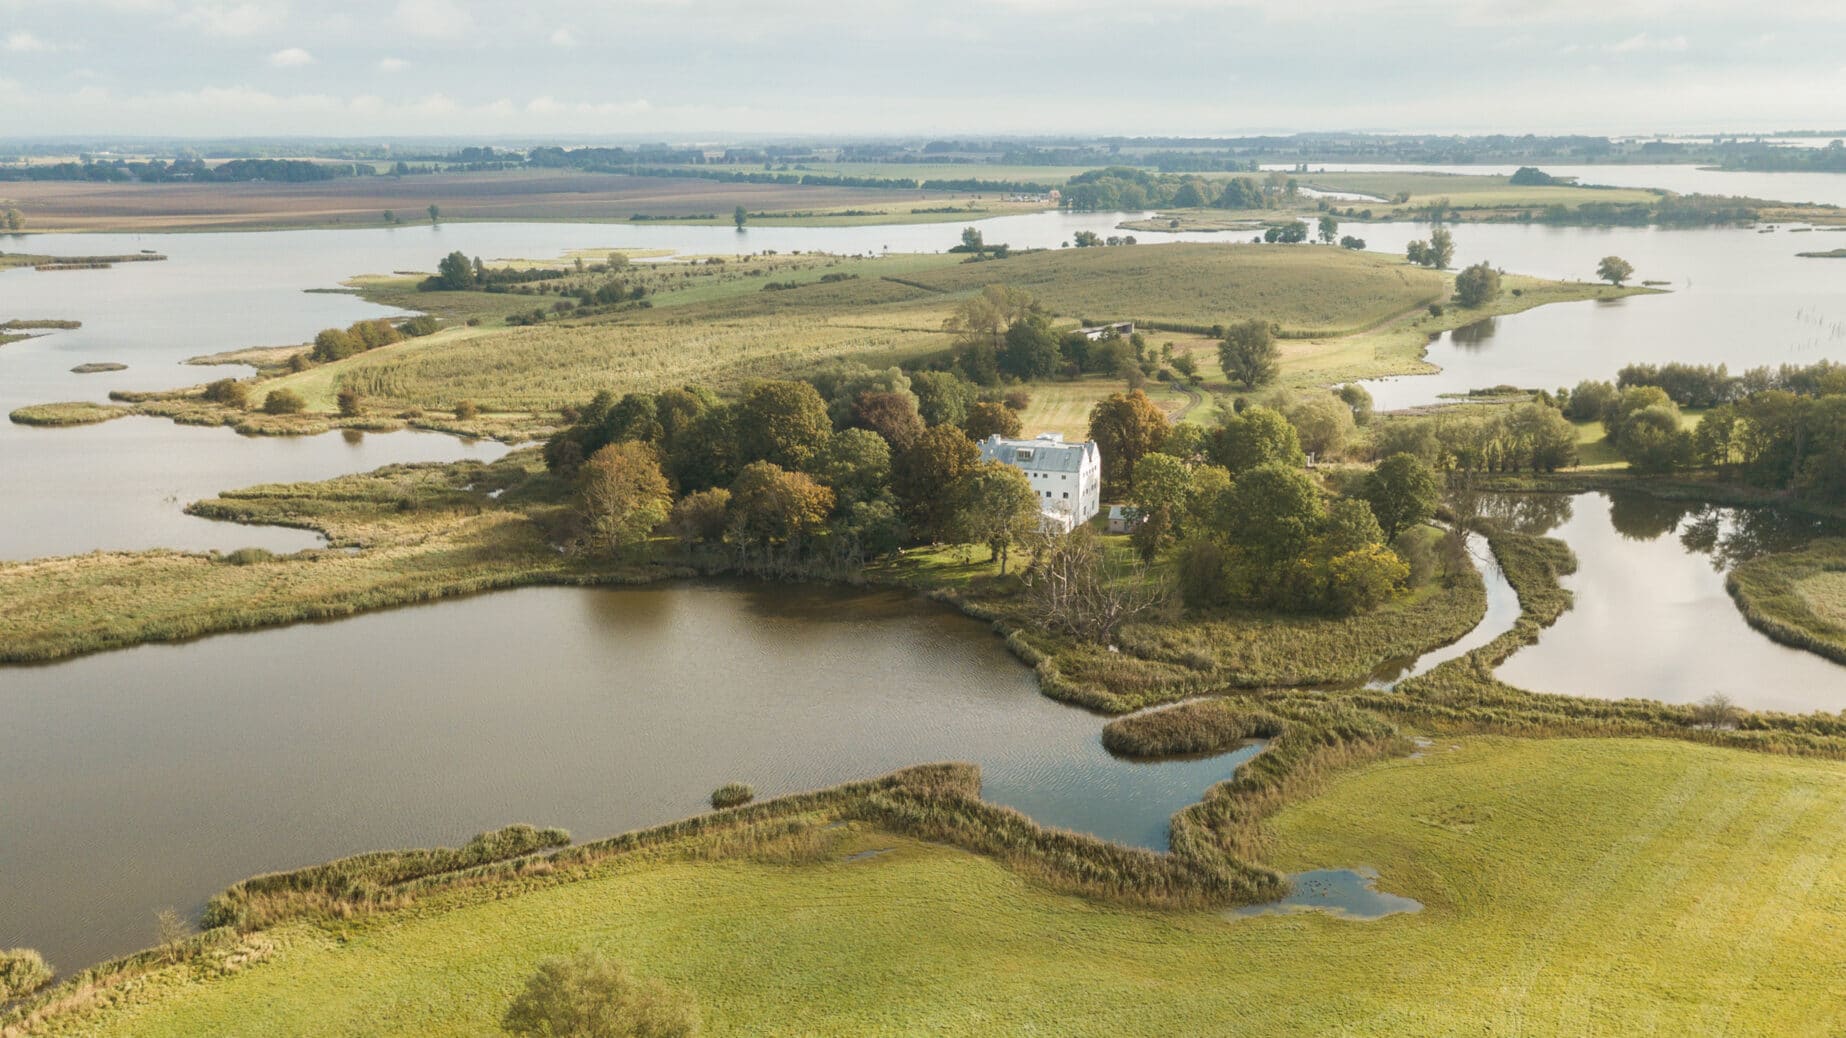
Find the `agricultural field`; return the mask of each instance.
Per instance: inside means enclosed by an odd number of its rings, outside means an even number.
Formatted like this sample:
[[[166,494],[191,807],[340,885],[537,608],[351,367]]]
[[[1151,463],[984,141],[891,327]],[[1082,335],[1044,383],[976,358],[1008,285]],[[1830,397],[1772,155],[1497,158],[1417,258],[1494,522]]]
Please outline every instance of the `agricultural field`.
[[[1268,824],[1270,861],[1286,870],[1373,865],[1381,889],[1420,901],[1422,910],[1366,922],[1309,913],[1232,918],[1214,912],[1138,910],[1052,892],[986,857],[852,823],[810,856],[661,850],[622,856],[563,881],[513,880],[433,896],[408,909],[345,922],[289,923],[251,935],[223,977],[206,968],[166,967],[37,1033],[146,1036],[338,1033],[457,1035],[487,1034],[538,960],[589,945],[693,995],[710,1034],[1033,1033],[1427,1034],[1836,1033],[1846,1022],[1836,983],[1846,964],[1846,859],[1830,834],[1846,805],[1846,766],[1657,740],[1515,739],[1442,737],[1423,751],[1338,775],[1316,797],[1284,807]]]
[[[965,204],[949,193],[904,192],[900,202],[889,189],[856,189],[716,182],[707,180],[570,172],[506,171],[346,178],[302,183],[264,182],[158,184],[28,181],[6,183],[3,193],[28,216],[33,231],[150,231],[354,227],[382,227],[387,209],[402,223],[427,222],[426,206],[438,204],[443,220],[563,220],[593,222],[627,222],[634,213],[657,217],[715,214],[728,224],[733,207],[741,204],[752,212],[892,209],[870,222],[913,221],[909,209]]]

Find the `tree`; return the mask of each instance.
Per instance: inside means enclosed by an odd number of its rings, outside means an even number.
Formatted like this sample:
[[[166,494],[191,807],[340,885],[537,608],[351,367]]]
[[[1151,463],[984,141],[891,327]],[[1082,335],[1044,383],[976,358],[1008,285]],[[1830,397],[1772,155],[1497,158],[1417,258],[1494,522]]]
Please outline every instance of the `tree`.
[[[1332,214],[1325,214],[1318,217],[1318,232],[1321,240],[1325,245],[1334,243],[1338,235],[1339,221]]]
[[[1622,424],[1617,449],[1633,470],[1642,473],[1667,473],[1692,461],[1692,437],[1681,429],[1678,409],[1670,403],[1647,406],[1627,416]]]
[[[1045,378],[1056,373],[1062,362],[1062,354],[1058,337],[1044,316],[1036,313],[1029,313],[1011,323],[997,352],[997,365],[1001,372],[1023,381]]]
[[[1171,423],[1166,414],[1138,388],[1126,394],[1115,393],[1094,405],[1089,416],[1089,438],[1096,442],[1102,461],[1104,480],[1122,491],[1131,491],[1135,483],[1135,467],[1142,457],[1159,449],[1171,430]]]
[[[893,450],[887,440],[875,431],[862,428],[851,428],[833,434],[810,465],[810,474],[834,491],[838,506],[868,500],[879,495],[889,485]]]
[[[336,396],[337,408],[342,417],[358,417],[362,412],[362,399],[357,389],[350,386],[342,386]]]
[[[271,391],[266,395],[263,405],[263,412],[272,415],[288,415],[300,413],[306,409],[305,400],[295,391],[284,388]]]
[[[1537,402],[1516,406],[1506,417],[1506,429],[1511,439],[1518,445],[1526,460],[1535,471],[1550,472],[1576,464],[1578,458],[1576,429],[1556,408]]]
[[[979,449],[959,429],[945,425],[931,426],[907,449],[893,458],[893,489],[904,511],[920,535],[938,540],[950,532],[954,503],[942,490],[958,483],[979,462]]]
[[[247,386],[237,379],[225,378],[208,383],[203,393],[204,398],[209,401],[237,409],[244,409],[247,405]]]
[[[1460,305],[1471,308],[1477,308],[1497,298],[1501,291],[1501,274],[1485,261],[1467,267],[1457,274],[1455,280],[1455,299]]]
[[[25,225],[25,219],[23,214],[18,208],[8,208],[4,215],[4,226],[6,230],[16,232],[22,230]]]
[[[1277,374],[1280,351],[1274,340],[1273,327],[1268,323],[1251,317],[1228,327],[1219,348],[1219,363],[1227,378],[1242,384],[1247,389],[1253,389],[1274,379]]]
[[[192,924],[175,909],[165,908],[156,912],[156,946],[168,963],[181,961],[185,945],[195,932]]]
[[[1305,462],[1297,431],[1282,414],[1269,408],[1254,405],[1240,413],[1224,412],[1219,427],[1213,435],[1208,452],[1214,461],[1232,474],[1238,474],[1265,464],[1280,464],[1300,468]]]
[[[919,411],[927,425],[963,425],[976,398],[976,386],[953,372],[924,372],[911,374],[911,387],[918,399]]]
[[[669,526],[675,537],[686,547],[720,541],[727,526],[731,493],[725,488],[711,488],[688,494],[675,503],[669,515]]]
[[[1169,594],[1165,585],[1139,566],[1122,573],[1109,565],[1095,532],[1087,526],[1080,526],[1068,533],[1048,533],[1040,541],[1037,560],[1025,577],[1035,614],[1053,631],[1096,644],[1108,645],[1123,625],[1162,606]]]
[[[811,384],[795,381],[765,381],[753,385],[736,406],[735,440],[743,463],[766,460],[787,469],[801,469],[832,434],[832,424],[824,401]]]
[[[1407,452],[1388,456],[1365,478],[1360,495],[1370,507],[1387,543],[1394,541],[1399,533],[1432,517],[1441,499],[1441,483],[1434,471],[1421,459]]]
[[[979,464],[963,478],[955,493],[959,500],[954,525],[961,541],[988,546],[991,558],[999,559],[1002,576],[1006,573],[1011,545],[1028,540],[1038,528],[1040,509],[1038,495],[1023,472],[1002,462],[992,461]]]
[[[465,254],[457,250],[444,257],[438,264],[437,281],[443,289],[454,291],[467,289],[473,286],[476,279],[473,265]]]
[[[923,431],[925,427],[916,407],[916,399],[913,394],[892,392],[863,392],[858,395],[852,410],[852,422],[854,426],[874,432],[880,436],[894,449],[902,449],[909,446]]]
[[[1597,269],[1597,275],[1599,279],[1607,281],[1612,285],[1619,286],[1634,273],[1633,266],[1620,257],[1611,255],[1605,257],[1601,260]]]
[[[964,428],[969,438],[977,442],[995,434],[1008,438],[1020,436],[1023,426],[1018,413],[1000,403],[988,402],[978,402],[971,407]]]
[[[1135,488],[1130,500],[1131,513],[1136,523],[1134,542],[1143,562],[1151,563],[1161,549],[1178,532],[1192,492],[1192,474],[1183,462],[1167,454],[1155,453],[1144,457],[1138,467]]]
[[[361,344],[346,330],[335,328],[323,329],[317,334],[310,355],[315,362],[326,363],[344,359],[361,351]]]
[[[834,493],[804,473],[785,470],[767,460],[746,465],[730,489],[732,493],[729,532],[736,540],[764,547],[793,544],[821,528],[834,505]]]
[[[440,210],[438,205],[433,203],[427,206],[427,214],[432,224],[438,222],[440,217]]]
[[[546,959],[509,1006],[501,1023],[508,1033],[523,1038],[688,1038],[699,1033],[701,1018],[692,999],[657,980],[635,978],[625,966],[587,948],[570,957]]]
[[[982,232],[976,227],[968,226],[961,233],[961,248],[965,251],[974,253],[978,256],[984,255],[986,249]]]
[[[1301,448],[1320,459],[1333,459],[1341,453],[1355,426],[1351,407],[1332,393],[1315,392],[1298,398],[1289,405],[1285,414],[1290,424],[1295,428]]]
[[[1001,284],[986,285],[982,290],[961,303],[944,323],[944,328],[957,336],[958,346],[985,342],[997,355],[1008,328],[1036,309],[1034,299],[1025,291]]]
[[[579,469],[577,480],[578,509],[587,542],[593,550],[615,554],[630,554],[645,544],[652,531],[667,520],[672,506],[671,493],[652,446],[637,442],[628,441],[606,445],[590,456]]]
[[[1427,255],[1428,265],[1437,269],[1446,269],[1451,263],[1454,253],[1454,246],[1451,233],[1446,228],[1438,227],[1431,232]]]
[[[1302,469],[1271,462],[1238,475],[1227,496],[1220,533],[1238,555],[1234,597],[1248,597],[1274,601],[1279,590],[1285,587],[1295,563],[1305,555],[1325,518],[1325,509],[1319,489]]]
[[[1374,409],[1374,401],[1372,395],[1360,383],[1347,383],[1335,388],[1334,392],[1350,409],[1356,426],[1366,426],[1370,423]]]
[[[733,218],[736,229],[740,231],[744,230],[748,218],[748,214],[744,206],[740,204],[734,208]]]

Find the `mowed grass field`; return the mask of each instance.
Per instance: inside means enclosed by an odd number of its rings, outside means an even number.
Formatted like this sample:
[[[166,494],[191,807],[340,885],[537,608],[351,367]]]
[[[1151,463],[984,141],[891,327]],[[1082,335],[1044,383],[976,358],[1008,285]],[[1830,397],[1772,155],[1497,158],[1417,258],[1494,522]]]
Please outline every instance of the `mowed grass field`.
[[[710,1035],[1026,1034],[1447,1035],[1837,1035],[1846,1024],[1846,850],[1836,836],[1846,809],[1846,765],[1649,740],[1520,740],[1440,739],[1419,757],[1392,760],[1335,778],[1321,796],[1285,809],[1272,821],[1274,862],[1289,869],[1375,865],[1382,889],[1421,900],[1424,910],[1365,923],[1312,914],[1242,918],[1118,909],[1041,890],[981,856],[858,830],[844,849],[888,849],[875,857],[799,865],[647,859],[621,860],[582,880],[500,897],[492,889],[445,894],[410,911],[328,930],[298,923],[256,936],[269,958],[225,979],[172,970],[143,982],[119,1007],[47,1032],[98,1035],[477,1035],[494,1033],[497,1018],[539,959],[591,945],[695,995]]]

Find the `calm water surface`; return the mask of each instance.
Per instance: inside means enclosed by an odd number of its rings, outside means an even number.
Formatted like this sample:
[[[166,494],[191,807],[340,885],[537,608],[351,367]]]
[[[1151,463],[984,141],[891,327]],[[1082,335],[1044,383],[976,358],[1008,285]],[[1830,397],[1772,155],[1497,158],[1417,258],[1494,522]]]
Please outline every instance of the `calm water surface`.
[[[1616,699],[1636,697],[1679,703],[1694,702],[1719,691],[1749,709],[1800,712],[1846,710],[1846,668],[1816,655],[1776,644],[1748,626],[1724,587],[1724,576],[1735,562],[1761,552],[1791,547],[1825,528],[1775,513],[1663,501],[1644,494],[1500,495],[1484,505],[1534,533],[1547,533],[1566,542],[1578,556],[1578,572],[1562,581],[1574,593],[1574,605],[1532,645],[1515,652],[1497,671],[1504,681],[1529,690]]]
[[[47,666],[0,670],[0,946],[36,946],[64,970],[148,945],[157,909],[196,911],[210,894],[247,875],[379,848],[460,843],[479,830],[519,821],[564,826],[586,840],[699,812],[710,789],[736,779],[766,796],[834,784],[921,762],[965,759],[983,767],[984,796],[1052,825],[1164,849],[1168,819],[1255,752],[1253,747],[1215,758],[1152,764],[1115,760],[1100,747],[1101,718],[1048,700],[985,625],[907,596],[729,585],[637,590],[531,589],[178,645],[153,645]]]

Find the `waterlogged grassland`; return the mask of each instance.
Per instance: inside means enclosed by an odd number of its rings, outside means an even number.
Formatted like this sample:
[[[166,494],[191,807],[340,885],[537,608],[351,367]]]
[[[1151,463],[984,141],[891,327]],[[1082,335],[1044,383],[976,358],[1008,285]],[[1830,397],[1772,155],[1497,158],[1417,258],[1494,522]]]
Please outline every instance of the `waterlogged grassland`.
[[[640,580],[659,575],[646,567],[627,568],[561,554],[551,546],[559,506],[535,474],[539,467],[529,451],[492,464],[397,466],[320,483],[257,486],[190,506],[192,512],[211,518],[303,527],[326,533],[335,549],[276,556],[260,551],[223,555],[168,551],[100,553],[0,564],[0,662],[20,662],[310,619],[323,619],[451,595],[529,584]]]
[[[1846,663],[1846,539],[1818,541],[1800,551],[1767,555],[1738,564],[1727,578],[1727,588],[1750,624],[1777,641]]]
[[[1424,911],[1360,924],[1313,914],[1226,919],[1214,913],[1133,911],[1051,892],[986,858],[857,826],[822,861],[691,860],[671,855],[620,858],[573,882],[532,881],[456,891],[403,911],[345,924],[290,923],[246,938],[255,962],[219,979],[206,968],[162,968],[111,999],[115,1007],[43,1023],[38,1033],[142,1036],[323,1034],[472,1035],[487,1033],[538,959],[592,945],[696,996],[710,1034],[1026,1033],[1087,1034],[1836,1034],[1846,1022],[1836,979],[1846,967],[1846,849],[1832,835],[1846,806],[1846,766],[1650,740],[1514,740],[1480,737],[1441,741],[1418,758],[1382,762],[1332,779],[1320,796],[1285,808],[1269,823],[1271,861],[1287,869],[1375,865],[1382,889],[1421,900]]]
[[[1559,206],[1572,209],[1586,203],[1653,203],[1663,192],[1638,188],[1603,188],[1575,185],[1513,185],[1509,176],[1393,171],[1389,172],[1339,172],[1295,174],[1301,185],[1319,190],[1368,195],[1386,202],[1336,201],[1341,208],[1372,208],[1374,216],[1387,218],[1398,211],[1426,209],[1440,201],[1463,211],[1464,216],[1518,210],[1531,210]],[[1402,203],[1391,201],[1406,193],[1410,197]]]

